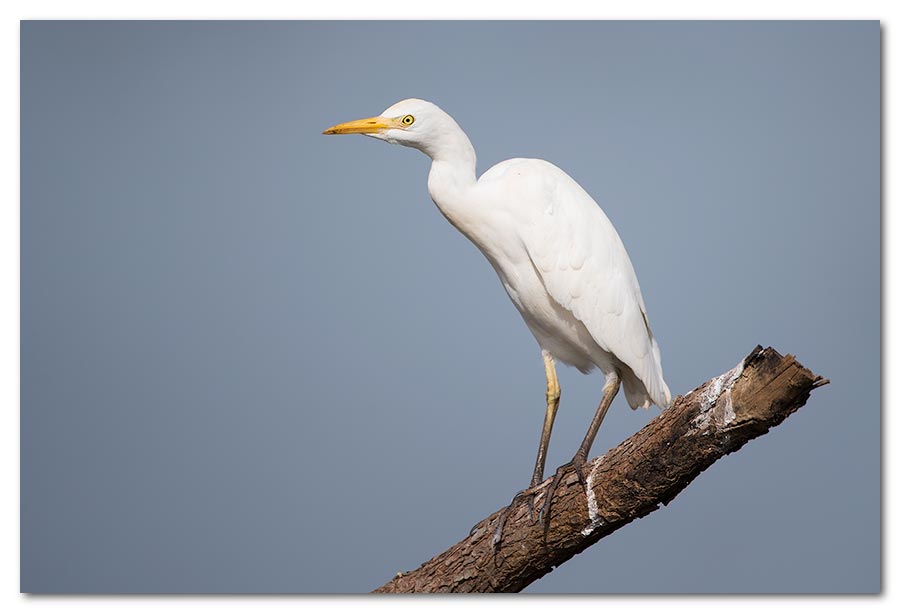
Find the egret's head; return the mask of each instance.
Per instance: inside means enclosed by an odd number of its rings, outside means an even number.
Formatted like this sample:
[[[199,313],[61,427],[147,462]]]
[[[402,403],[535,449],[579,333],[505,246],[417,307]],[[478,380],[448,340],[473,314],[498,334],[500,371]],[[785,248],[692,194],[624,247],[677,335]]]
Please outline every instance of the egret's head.
[[[362,134],[383,140],[393,144],[399,144],[419,149],[433,157],[438,150],[463,135],[462,131],[453,119],[436,105],[427,101],[413,98],[401,101],[391,106],[377,116],[338,124],[325,130],[322,134]]]

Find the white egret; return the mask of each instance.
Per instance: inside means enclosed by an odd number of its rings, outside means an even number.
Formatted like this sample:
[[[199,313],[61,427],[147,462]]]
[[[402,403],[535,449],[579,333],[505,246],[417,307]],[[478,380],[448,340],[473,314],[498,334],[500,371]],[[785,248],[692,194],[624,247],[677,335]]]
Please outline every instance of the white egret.
[[[621,384],[630,408],[648,408],[651,403],[664,408],[670,403],[670,392],[664,380],[658,345],[651,330],[640,288],[631,262],[621,240],[605,213],[577,182],[553,164],[539,159],[512,159],[497,164],[476,179],[476,154],[469,139],[452,117],[431,102],[409,98],[391,106],[378,116],[339,124],[325,130],[323,134],[362,134],[392,143],[417,148],[433,159],[427,183],[429,194],[443,215],[489,259],[505,290],[541,347],[547,382],[546,411],[530,487],[519,493],[501,514],[494,535],[494,546],[498,545],[507,513],[521,496],[527,496],[529,508],[543,477],[547,450],[560,397],[555,360],[568,364],[586,373],[597,367],[605,377],[602,399],[587,432],[572,461],[560,467],[547,492],[540,516],[545,528],[549,525],[550,502],[564,468],[573,466],[584,487],[583,467],[602,421]]]

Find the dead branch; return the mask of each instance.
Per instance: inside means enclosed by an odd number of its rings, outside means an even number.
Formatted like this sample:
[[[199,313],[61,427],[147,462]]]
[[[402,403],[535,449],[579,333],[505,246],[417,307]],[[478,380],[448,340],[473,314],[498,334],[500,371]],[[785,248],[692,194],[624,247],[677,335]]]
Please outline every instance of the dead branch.
[[[524,503],[511,513],[505,526],[499,551],[494,552],[491,542],[498,512],[479,522],[472,534],[411,572],[400,574],[374,592],[389,593],[438,592],[517,592],[610,533],[668,503],[712,463],[777,425],[806,402],[812,390],[829,382],[799,364],[792,355],[783,356],[771,348],[756,347],[738,366],[674,400],[673,404],[626,441],[586,465],[587,497],[573,470],[563,476],[552,506],[552,517],[546,537],[540,524],[531,521]],[[546,480],[534,502],[539,510],[550,479]]]

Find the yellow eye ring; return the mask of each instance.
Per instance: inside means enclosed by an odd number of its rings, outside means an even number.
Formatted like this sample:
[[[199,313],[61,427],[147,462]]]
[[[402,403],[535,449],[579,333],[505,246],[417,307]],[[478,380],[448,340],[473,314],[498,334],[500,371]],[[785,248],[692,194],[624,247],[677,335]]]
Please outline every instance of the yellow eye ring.
[[[406,115],[401,119],[401,123],[405,126],[409,126],[413,124],[415,120],[415,118],[411,115]]]

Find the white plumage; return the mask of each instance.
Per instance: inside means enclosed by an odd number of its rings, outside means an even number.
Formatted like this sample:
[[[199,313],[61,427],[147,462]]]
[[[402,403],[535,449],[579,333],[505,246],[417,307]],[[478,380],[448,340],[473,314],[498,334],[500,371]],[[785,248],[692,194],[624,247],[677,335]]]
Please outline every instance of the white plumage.
[[[452,117],[430,102],[409,98],[390,107],[379,116],[340,124],[326,130],[326,134],[362,133],[388,142],[417,148],[432,158],[427,190],[443,215],[482,251],[496,271],[506,291],[542,348],[547,376],[547,410],[530,491],[520,492],[531,496],[543,477],[544,460],[560,395],[553,358],[587,372],[596,367],[606,376],[603,400],[581,446],[571,462],[583,482],[582,467],[601,421],[621,383],[630,407],[668,406],[671,396],[663,377],[659,348],[650,327],[640,288],[631,262],[621,240],[604,212],[579,184],[552,163],[536,159],[513,159],[498,163],[476,180],[476,156],[470,141]],[[549,511],[550,499],[561,474],[559,470],[547,496],[543,511]],[[498,523],[495,541],[499,542],[505,512]]]
[[[502,208],[509,217],[507,227],[515,230],[504,260],[490,259],[508,293],[542,348],[559,360],[587,373],[596,366],[605,374],[616,368],[621,371],[627,401],[632,408],[648,408],[651,402],[663,407],[670,403],[670,392],[663,378],[658,345],[651,331],[639,285],[630,260],[620,238],[602,209],[571,177],[549,162],[535,159],[512,159],[493,166],[478,181],[472,195],[485,208]],[[470,238],[480,247],[477,228]]]

